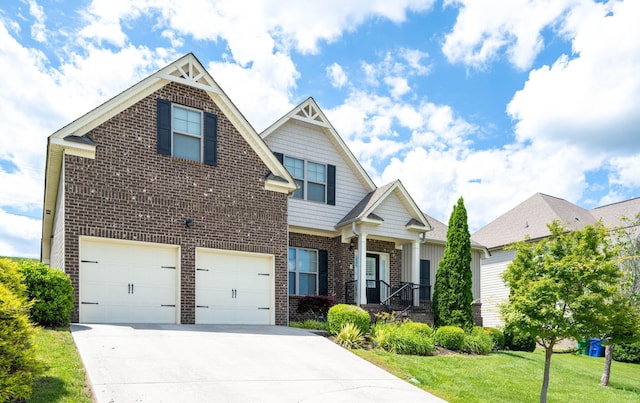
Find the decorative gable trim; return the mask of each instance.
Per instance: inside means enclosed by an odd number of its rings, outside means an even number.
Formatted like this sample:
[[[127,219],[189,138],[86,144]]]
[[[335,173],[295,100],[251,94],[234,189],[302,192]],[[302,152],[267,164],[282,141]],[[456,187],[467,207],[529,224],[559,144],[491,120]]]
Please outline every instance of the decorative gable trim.
[[[374,191],[377,187],[359,162],[324,114],[313,98],[309,97],[278,120],[262,132],[259,136],[263,139],[267,138],[290,120],[296,120],[305,122],[320,127],[325,135],[326,135],[337,150],[340,156],[344,158],[368,191]]]

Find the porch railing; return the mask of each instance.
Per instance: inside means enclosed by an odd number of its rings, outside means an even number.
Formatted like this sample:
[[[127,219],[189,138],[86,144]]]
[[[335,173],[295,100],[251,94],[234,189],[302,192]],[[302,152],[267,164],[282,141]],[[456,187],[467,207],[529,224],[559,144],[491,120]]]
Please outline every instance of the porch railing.
[[[371,288],[376,288],[377,282],[380,292],[380,303],[389,309],[393,308],[396,309],[400,308],[401,310],[414,305],[420,305],[431,301],[431,289],[430,285],[425,285],[406,282],[401,283],[399,287],[393,289],[389,284],[382,280],[367,280],[367,285]],[[345,297],[344,302],[348,304],[355,304],[357,291],[356,289],[358,281],[356,280],[345,281]],[[418,304],[414,304],[415,293],[418,289]]]

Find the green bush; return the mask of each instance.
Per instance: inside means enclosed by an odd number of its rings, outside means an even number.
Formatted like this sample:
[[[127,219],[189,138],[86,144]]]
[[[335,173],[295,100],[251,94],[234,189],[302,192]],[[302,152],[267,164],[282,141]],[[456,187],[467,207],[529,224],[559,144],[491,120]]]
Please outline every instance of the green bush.
[[[372,330],[374,346],[383,350],[399,354],[421,355],[423,356],[433,354],[434,348],[434,342],[427,333],[425,327],[418,325],[414,322],[400,323],[384,323],[376,324]]]
[[[455,326],[443,326],[438,328],[434,334],[434,340],[436,344],[444,348],[455,351],[460,351],[463,345],[465,334],[464,330],[462,328]]]
[[[525,336],[512,333],[506,330],[504,334],[505,340],[505,349],[514,351],[518,351],[533,352],[535,349],[537,344],[535,338],[531,336]]]
[[[613,352],[613,359],[617,361],[623,362],[634,363],[640,363],[640,342],[635,343],[620,344],[615,346]]]
[[[364,337],[361,329],[351,322],[346,322],[336,336],[336,342],[340,345],[346,348],[350,349],[357,348],[361,347],[364,342]]]
[[[11,288],[3,283],[0,283],[0,402],[27,399],[31,396],[34,378],[43,372],[43,367],[37,359],[33,339],[36,330],[30,325],[28,315],[29,305],[25,299],[20,297],[13,292]]]
[[[24,260],[20,262],[20,272],[24,275],[28,298],[33,301],[33,305],[30,314],[32,320],[42,326],[50,327],[65,326],[69,324],[70,320],[70,316],[73,306],[73,290],[70,279],[61,271],[50,268],[43,263],[32,261]]]
[[[363,335],[368,332],[370,325],[370,314],[359,306],[344,304],[337,304],[329,309],[327,317],[327,330],[332,335],[337,335],[346,323],[350,322],[360,329],[360,330]]]
[[[495,350],[504,350],[505,346],[505,338],[504,333],[500,330],[496,328],[485,328],[484,331],[488,333],[491,337],[493,341],[493,346],[491,347]]]
[[[492,349],[493,345],[493,341],[492,336],[481,327],[473,327],[471,334],[467,334],[464,338],[463,343],[461,350],[464,352],[472,354],[480,354],[484,355],[490,353]]]

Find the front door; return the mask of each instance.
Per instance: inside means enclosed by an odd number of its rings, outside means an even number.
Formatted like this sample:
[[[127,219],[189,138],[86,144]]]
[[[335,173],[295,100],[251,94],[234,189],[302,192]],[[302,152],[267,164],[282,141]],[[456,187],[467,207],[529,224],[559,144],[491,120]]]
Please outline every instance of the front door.
[[[367,254],[366,261],[366,277],[367,289],[366,295],[367,299],[367,303],[372,304],[380,303],[380,260],[379,255],[375,254]]]

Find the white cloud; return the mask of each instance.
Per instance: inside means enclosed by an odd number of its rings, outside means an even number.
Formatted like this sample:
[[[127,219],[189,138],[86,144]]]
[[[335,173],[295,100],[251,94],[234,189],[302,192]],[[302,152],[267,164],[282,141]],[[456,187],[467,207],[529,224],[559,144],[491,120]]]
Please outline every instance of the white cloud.
[[[326,68],[326,73],[331,82],[331,85],[335,88],[341,88],[347,84],[348,80],[347,76],[342,67],[338,63],[334,63]]]
[[[4,234],[0,240],[0,256],[19,257],[39,257],[40,249],[39,241],[41,236],[41,221],[39,220],[8,213],[0,208],[0,234]]]
[[[29,11],[35,19],[35,23],[32,25],[31,32],[33,39],[39,42],[46,42],[47,36],[45,25],[46,16],[42,7],[37,4],[35,0],[29,0]]]
[[[609,180],[611,184],[619,185],[626,188],[640,188],[640,154],[623,157],[616,157],[611,159],[610,164],[613,168]]]
[[[575,144],[594,150],[614,150],[637,149],[640,145],[640,137],[638,130],[640,126],[640,61],[640,28],[636,16],[640,15],[640,1],[627,1],[602,5],[589,3],[582,8],[575,8],[568,17],[564,28],[566,32],[574,32],[573,46],[575,57],[562,56],[551,66],[544,66],[531,72],[524,88],[516,93],[508,106],[508,112],[517,121],[516,134],[521,141],[543,139]],[[606,16],[610,7],[612,15]]]
[[[491,61],[499,56],[499,52],[505,51],[510,62],[520,70],[528,69],[544,45],[541,31],[556,24],[570,6],[580,2],[576,0],[489,0],[485,1],[461,0],[446,0],[445,5],[461,8],[452,32],[446,35],[442,50],[451,63],[460,62],[478,68],[483,68]]]
[[[392,98],[396,100],[410,91],[410,87],[407,80],[402,77],[385,77],[384,81],[390,88],[390,93]]]

